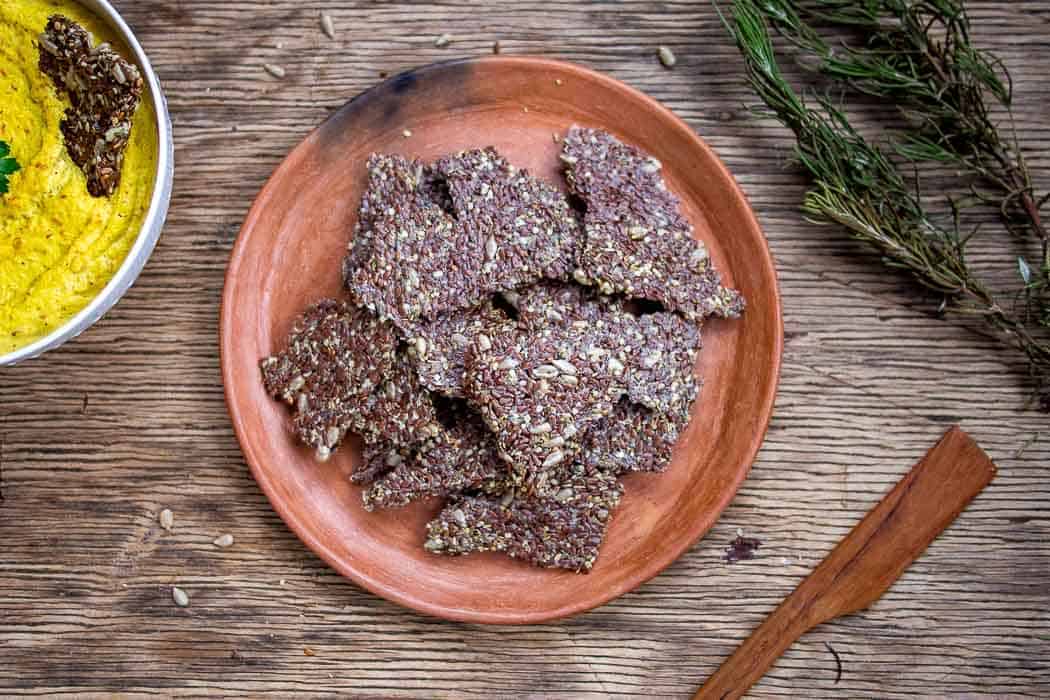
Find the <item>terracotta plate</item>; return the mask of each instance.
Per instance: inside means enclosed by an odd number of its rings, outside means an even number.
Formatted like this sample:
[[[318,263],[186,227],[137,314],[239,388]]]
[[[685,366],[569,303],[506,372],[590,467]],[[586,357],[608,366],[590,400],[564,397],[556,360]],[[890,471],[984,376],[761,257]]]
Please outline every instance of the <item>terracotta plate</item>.
[[[435,65],[399,75],[365,92],[330,117],[286,158],[259,194],[235,243],[227,273],[221,316],[222,367],[229,412],[249,466],[274,507],[293,531],[331,566],[364,587],[397,603],[444,618],[487,623],[534,623],[585,611],[635,588],[675,560],[711,527],[743,481],[763,439],[774,401],[782,347],[782,326],[775,270],[766,242],[744,197],[719,159],[684,123],[655,101],[619,82],[574,65],[544,59],[497,57]],[[551,138],[575,123],[604,128],[662,160],[667,179],[728,282],[744,292],[749,306],[743,321],[709,323],[698,368],[706,385],[666,475],[632,475],[625,480],[626,494],[593,571],[588,575],[541,570],[491,554],[449,559],[424,552],[424,523],[438,511],[439,503],[417,504],[406,509],[370,514],[361,509],[360,490],[346,478],[359,454],[354,445],[345,446],[326,464],[317,463],[291,436],[287,409],[265,396],[257,361],[279,349],[298,312],[317,298],[341,295],[340,262],[350,238],[366,176],[364,164],[369,152],[382,151],[429,159],[461,149],[493,145],[515,163],[559,183],[557,146]]]

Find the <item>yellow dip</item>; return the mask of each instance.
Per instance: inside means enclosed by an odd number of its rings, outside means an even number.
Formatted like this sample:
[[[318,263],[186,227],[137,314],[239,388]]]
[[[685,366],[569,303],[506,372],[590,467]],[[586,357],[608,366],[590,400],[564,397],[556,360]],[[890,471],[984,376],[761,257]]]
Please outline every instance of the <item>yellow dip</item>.
[[[0,140],[6,141],[23,169],[9,177],[10,192],[0,196],[0,355],[15,350],[58,328],[91,302],[116,273],[136,239],[149,206],[156,168],[157,148],[154,112],[146,94],[135,116],[124,163],[121,185],[111,198],[94,198],[87,193],[85,176],[68,156],[59,125],[68,103],[58,95],[50,79],[38,70],[37,39],[52,14],[63,14],[84,26],[92,35],[95,43],[110,42],[115,48],[124,46],[98,18],[72,0],[0,0]],[[129,51],[117,48],[129,60]]]

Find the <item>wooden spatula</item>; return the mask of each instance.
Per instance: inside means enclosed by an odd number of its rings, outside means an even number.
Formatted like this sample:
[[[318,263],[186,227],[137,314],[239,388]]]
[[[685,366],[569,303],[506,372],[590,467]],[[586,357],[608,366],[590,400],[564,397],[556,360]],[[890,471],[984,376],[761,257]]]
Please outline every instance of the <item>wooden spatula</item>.
[[[884,498],[872,509],[818,566],[751,635],[701,688],[693,698],[739,698],[760,679],[786,649],[804,633],[822,622],[864,609],[876,601],[904,571],[994,477],[997,468],[980,447],[959,427],[948,431],[941,439]]]

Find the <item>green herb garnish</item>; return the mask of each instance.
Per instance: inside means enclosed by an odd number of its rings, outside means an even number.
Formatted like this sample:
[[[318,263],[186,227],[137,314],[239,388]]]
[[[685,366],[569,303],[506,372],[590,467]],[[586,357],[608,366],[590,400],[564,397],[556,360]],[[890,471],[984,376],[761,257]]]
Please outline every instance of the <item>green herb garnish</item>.
[[[10,146],[5,142],[0,139],[0,194],[5,194],[9,191],[8,182],[8,176],[20,170],[20,166],[16,159],[10,155]]]
[[[961,0],[733,0],[726,25],[746,61],[747,80],[773,116],[795,134],[795,158],[812,180],[801,209],[814,222],[839,225],[879,252],[884,265],[904,271],[940,298],[939,311],[977,318],[1025,355],[1044,408],[1050,410],[1050,237],[1040,211],[1050,196],[1038,197],[1008,117],[1005,126],[991,116],[994,102],[1010,113],[1011,79],[999,59],[972,44],[968,18]],[[953,221],[941,222],[926,208],[916,175],[910,178],[900,160],[945,163],[977,178],[961,182],[976,201],[994,205],[1003,216],[1005,230],[1037,243],[1040,258],[1031,264],[1021,256],[1016,263],[1022,287],[1013,295],[996,295],[966,257],[966,244],[972,233],[960,232],[961,201],[949,198]],[[771,29],[789,42],[802,66],[816,70],[836,86],[892,102],[901,109],[905,124],[902,135],[876,143],[858,133],[840,105],[823,95],[802,95],[788,83],[779,66]],[[803,17],[825,26],[857,33],[865,39],[861,46],[832,46]]]

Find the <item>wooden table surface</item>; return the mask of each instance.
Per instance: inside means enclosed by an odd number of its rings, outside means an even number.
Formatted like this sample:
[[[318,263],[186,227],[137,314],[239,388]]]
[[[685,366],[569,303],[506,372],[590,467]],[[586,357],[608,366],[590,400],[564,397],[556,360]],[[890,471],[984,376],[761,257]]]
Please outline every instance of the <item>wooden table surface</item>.
[[[947,428],[961,422],[999,463],[999,478],[873,608],[805,635],[753,691],[753,697],[1050,696],[1050,436],[1045,415],[1024,408],[1029,392],[1017,356],[953,321],[936,321],[906,281],[883,270],[838,230],[805,224],[797,211],[805,180],[784,163],[790,140],[772,121],[749,118],[741,61],[708,2],[506,2],[484,7],[458,0],[431,3],[228,0],[123,0],[117,3],[149,52],[166,89],[176,129],[177,181],[168,223],[154,255],[135,287],[103,321],[66,347],[0,375],[0,694],[204,694],[462,697],[686,697]],[[708,536],[656,579],[602,608],[566,621],[526,628],[495,628],[443,622],[401,609],[340,578],[297,540],[271,509],[248,472],[227,419],[217,357],[217,315],[227,255],[253,196],[285,153],[332,110],[386,74],[442,59],[489,54],[496,39],[505,53],[553,56],[582,63],[634,85],[676,110],[719,152],[751,199],[779,265],[787,338],[780,394],[765,445],[737,498]],[[1014,73],[1019,128],[1044,191],[1049,187],[1050,2],[970,2],[979,41],[997,50]],[[980,263],[1010,268],[1010,254],[992,219],[971,253]],[[730,565],[722,554],[739,530],[762,541],[757,558]],[[659,44],[674,48],[679,65],[667,71],[654,58]],[[320,10],[331,11],[339,36],[329,41],[320,30]],[[159,529],[156,514],[167,506],[176,516],[172,534]],[[183,610],[171,602],[172,583],[188,591],[192,604]],[[886,106],[868,105],[863,118],[877,122],[893,116]],[[227,531],[237,543],[222,551],[211,540]],[[264,62],[286,68],[284,80],[266,74]],[[442,32],[454,36],[446,49],[432,43]]]

